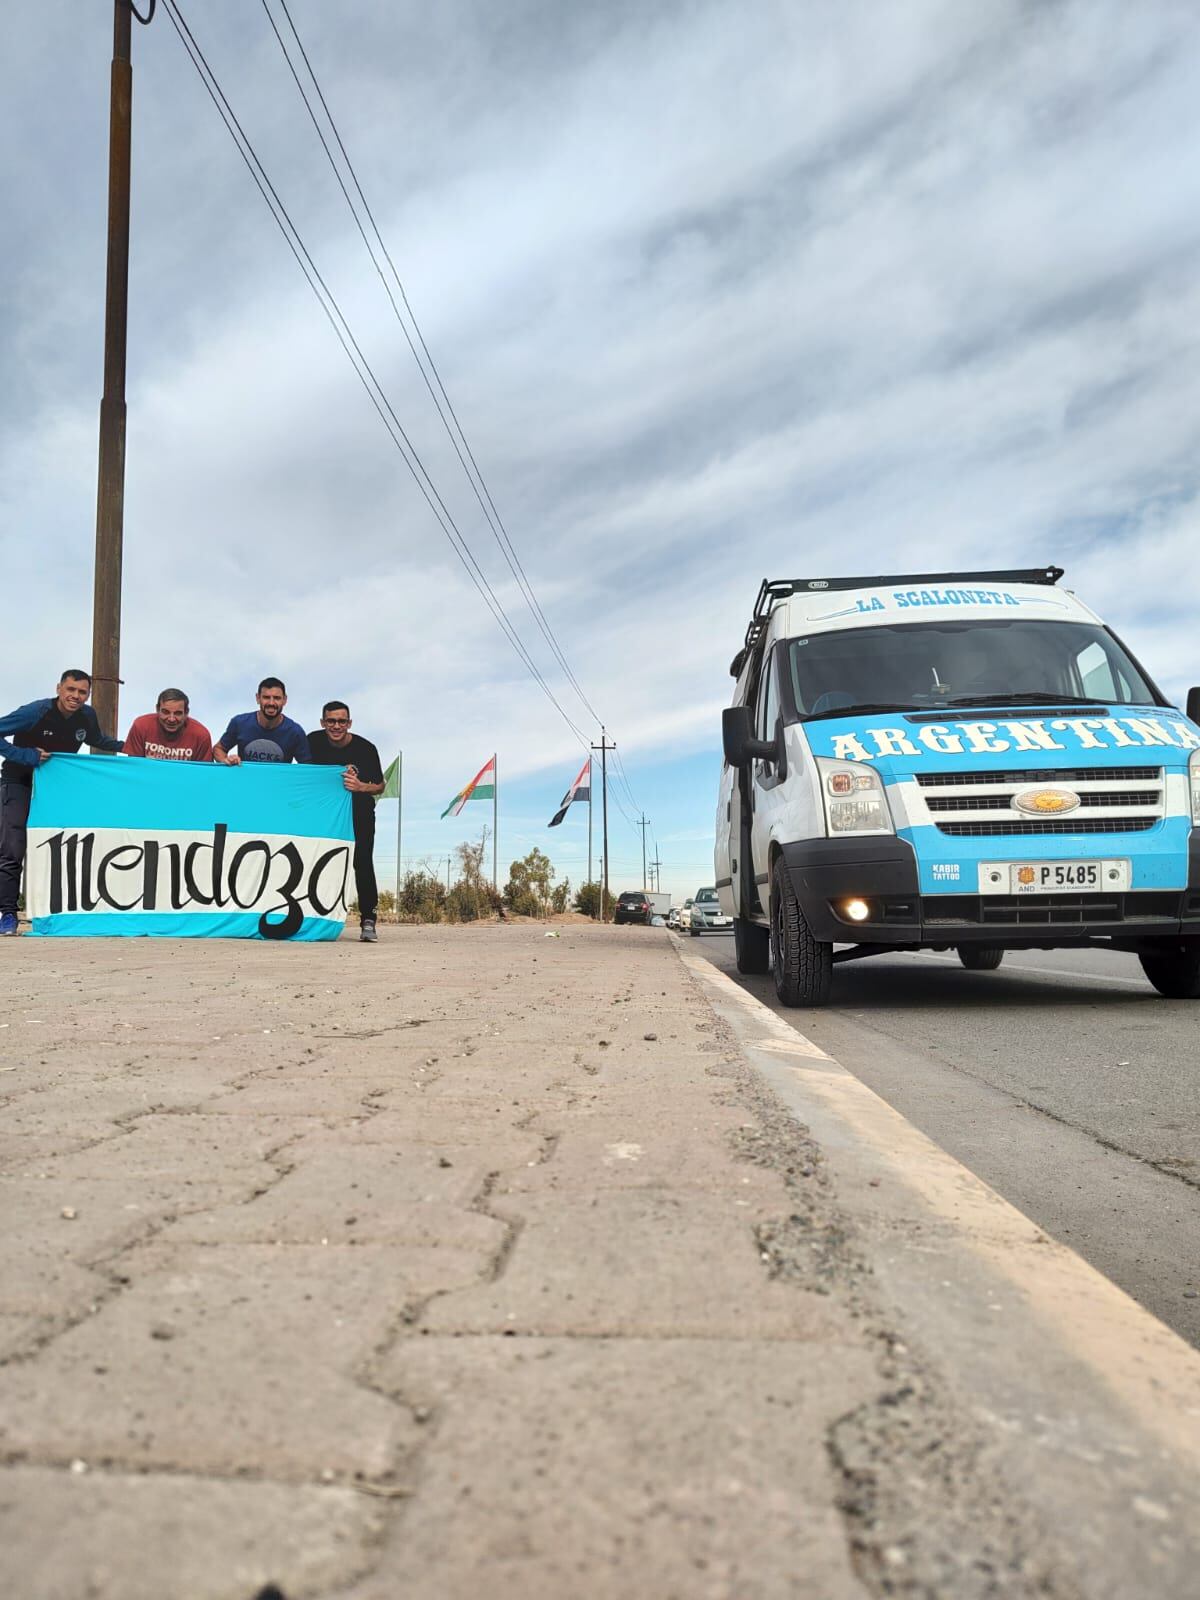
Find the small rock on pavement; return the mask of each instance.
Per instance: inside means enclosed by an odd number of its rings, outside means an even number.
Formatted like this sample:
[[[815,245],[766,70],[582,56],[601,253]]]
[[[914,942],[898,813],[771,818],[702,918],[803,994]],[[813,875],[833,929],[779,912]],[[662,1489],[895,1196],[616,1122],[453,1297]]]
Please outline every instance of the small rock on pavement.
[[[657,1033],[649,1032],[644,1034],[644,1040],[654,1042],[652,1041],[657,1041]]]
[[[76,1219],[77,1215],[77,1211],[75,1207],[69,1206],[64,1206],[61,1210],[60,1214],[63,1219],[70,1220]]]

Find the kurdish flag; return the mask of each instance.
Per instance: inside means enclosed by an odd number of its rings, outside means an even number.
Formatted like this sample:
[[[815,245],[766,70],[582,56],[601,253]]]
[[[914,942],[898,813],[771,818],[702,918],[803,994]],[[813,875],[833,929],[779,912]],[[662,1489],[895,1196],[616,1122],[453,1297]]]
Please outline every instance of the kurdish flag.
[[[458,816],[469,801],[480,799],[494,799],[496,792],[496,758],[495,754],[476,775],[454,798],[440,816],[443,820],[448,815]]]

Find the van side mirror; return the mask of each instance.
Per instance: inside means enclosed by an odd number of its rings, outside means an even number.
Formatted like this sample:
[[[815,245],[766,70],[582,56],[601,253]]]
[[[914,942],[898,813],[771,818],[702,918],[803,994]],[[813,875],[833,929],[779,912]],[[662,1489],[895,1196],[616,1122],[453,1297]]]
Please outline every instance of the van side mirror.
[[[1186,702],[1186,714],[1193,723],[1200,724],[1200,687],[1191,687],[1188,692]]]
[[[779,753],[776,740],[765,741],[754,738],[751,707],[740,705],[723,709],[722,728],[725,759],[731,767],[740,768],[755,760],[776,760]]]

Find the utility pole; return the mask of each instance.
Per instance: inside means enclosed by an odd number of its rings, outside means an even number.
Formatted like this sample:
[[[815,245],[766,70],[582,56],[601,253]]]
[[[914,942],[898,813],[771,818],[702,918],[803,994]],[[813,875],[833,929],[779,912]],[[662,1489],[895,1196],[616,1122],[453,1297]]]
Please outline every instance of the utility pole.
[[[643,892],[647,891],[649,887],[647,876],[646,847],[646,831],[649,824],[643,813],[641,820],[636,824],[641,829],[642,839],[643,885]]]
[[[135,11],[129,0],[114,0],[114,40],[111,73],[107,265],[105,319],[104,386],[100,409],[92,655],[95,707],[103,732],[116,737],[118,731],[121,604],[126,423],[126,374],[132,103],[131,22],[134,15],[145,25],[153,18],[156,0],[149,0],[147,15]]]
[[[654,879],[655,891],[661,891],[661,862],[657,857],[650,862],[650,868]]]
[[[591,744],[590,749],[600,749],[602,761],[602,880],[600,902],[600,921],[606,920],[606,906],[609,895],[609,861],[607,811],[607,769],[606,760],[607,750],[616,748],[615,742],[607,742],[605,729],[602,724],[602,738],[599,745]]]

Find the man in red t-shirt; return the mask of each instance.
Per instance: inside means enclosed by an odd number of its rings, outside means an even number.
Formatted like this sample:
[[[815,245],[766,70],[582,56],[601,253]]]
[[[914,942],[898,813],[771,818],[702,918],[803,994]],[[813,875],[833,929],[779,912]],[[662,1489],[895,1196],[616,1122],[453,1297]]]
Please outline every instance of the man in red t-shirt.
[[[125,755],[156,759],[207,762],[212,760],[212,746],[210,733],[203,725],[189,716],[189,703],[187,695],[177,688],[166,688],[158,695],[155,713],[142,715],[133,721],[123,747]]]

